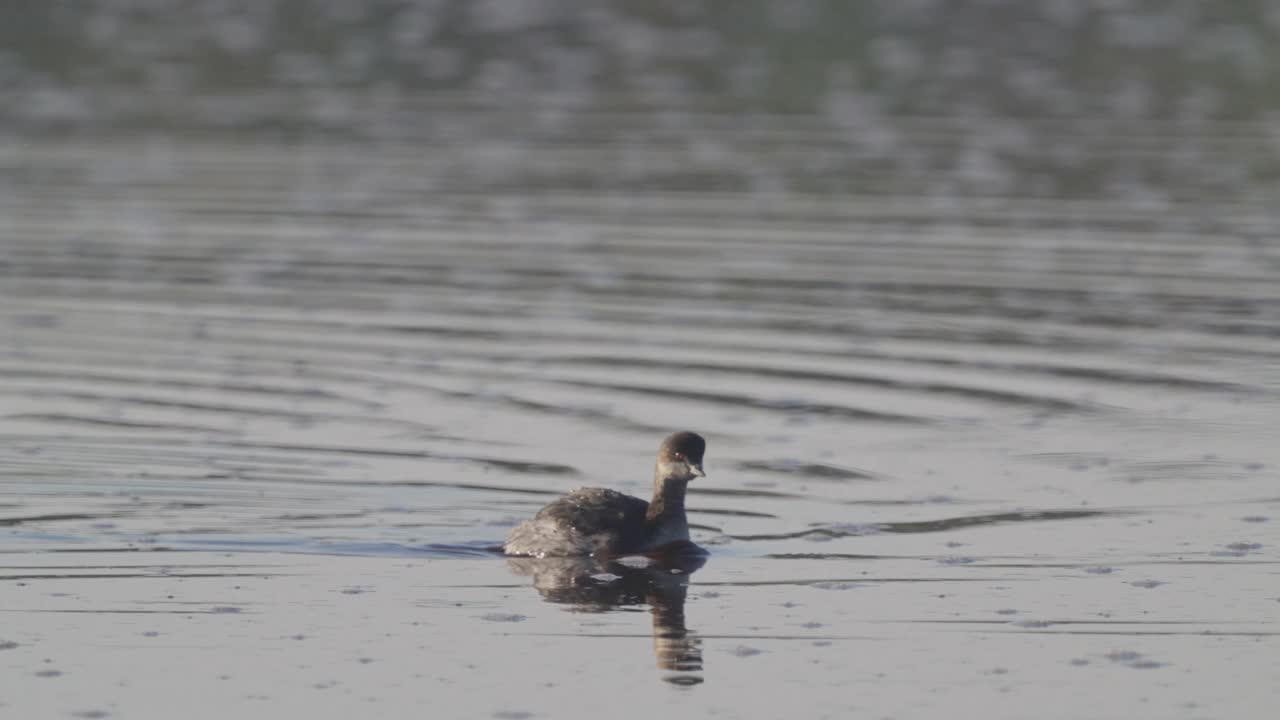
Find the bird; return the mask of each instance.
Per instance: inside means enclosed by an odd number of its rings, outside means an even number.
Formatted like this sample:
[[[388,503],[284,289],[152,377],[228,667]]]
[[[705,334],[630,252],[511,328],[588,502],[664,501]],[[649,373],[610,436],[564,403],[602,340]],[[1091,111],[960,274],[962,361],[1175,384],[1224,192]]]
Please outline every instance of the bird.
[[[543,507],[535,516],[512,529],[502,546],[506,555],[542,557],[589,556],[603,558],[650,553],[664,547],[690,543],[685,507],[686,490],[689,482],[706,476],[702,466],[706,443],[703,437],[694,432],[682,431],[667,436],[659,447],[655,464],[652,500],[648,501],[610,489],[595,487],[578,488]]]

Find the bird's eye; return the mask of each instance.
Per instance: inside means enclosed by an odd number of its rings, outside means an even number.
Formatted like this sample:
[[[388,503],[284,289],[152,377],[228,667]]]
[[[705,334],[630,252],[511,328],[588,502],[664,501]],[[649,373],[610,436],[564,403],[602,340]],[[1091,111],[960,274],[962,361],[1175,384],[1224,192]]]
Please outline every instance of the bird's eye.
[[[682,453],[676,453],[675,455],[675,459],[677,460],[684,461],[686,456]]]

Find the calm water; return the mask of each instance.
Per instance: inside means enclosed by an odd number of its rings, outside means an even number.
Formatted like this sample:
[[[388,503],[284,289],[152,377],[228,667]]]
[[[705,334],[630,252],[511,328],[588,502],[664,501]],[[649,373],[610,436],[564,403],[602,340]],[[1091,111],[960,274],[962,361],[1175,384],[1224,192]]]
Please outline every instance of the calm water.
[[[177,86],[119,79],[110,61],[89,81],[19,48],[13,76],[45,83],[4,114],[0,167],[0,711],[14,717],[394,717],[567,718],[718,715],[723,717],[1266,718],[1280,698],[1280,252],[1275,129],[1226,82],[1210,111],[1167,114],[1209,78],[1188,71],[1182,91],[1161,84],[1162,50],[1134,66],[1128,105],[1028,116],[1004,92],[1038,86],[1047,99],[1112,97],[1071,75],[1035,75],[972,98],[983,114],[947,109],[971,79],[961,72],[937,87],[896,87],[889,81],[929,56],[929,2],[874,18],[872,91],[851,94],[837,49],[796,61],[824,66],[823,91],[764,83],[745,92],[700,65],[751,66],[732,50],[750,33],[721,15],[592,20],[630,29],[628,44],[585,44],[586,59],[639,84],[607,93],[538,84],[556,73],[531,63],[533,89],[513,94],[484,42],[460,50],[460,78],[437,87],[362,86],[380,65],[321,93],[293,75],[237,90],[231,68],[130,44],[119,64],[169,62]],[[510,527],[559,493],[587,484],[644,494],[660,437],[686,427],[708,437],[707,477],[691,487],[691,524],[708,560],[674,568],[504,559],[490,552]],[[719,50],[666,69],[642,29],[686,25]],[[485,32],[522,34],[529,23],[481,2]],[[988,46],[961,36],[941,43],[1012,62],[1032,49]],[[760,66],[780,68],[797,46],[773,37]],[[1226,20],[1220,45],[1252,57]],[[1193,65],[1205,48],[1158,46]],[[1056,3],[1045,28],[1080,21]],[[1240,26],[1274,38],[1279,18]],[[754,17],[763,28],[815,20]],[[449,20],[443,37],[469,37]]]

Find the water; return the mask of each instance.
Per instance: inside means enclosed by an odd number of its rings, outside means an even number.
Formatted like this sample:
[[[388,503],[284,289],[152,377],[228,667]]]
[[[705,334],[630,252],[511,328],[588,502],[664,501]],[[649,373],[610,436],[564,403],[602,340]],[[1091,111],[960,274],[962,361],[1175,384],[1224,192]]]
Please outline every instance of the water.
[[[35,49],[17,50],[16,77],[40,77],[42,100],[8,105],[0,163],[0,710],[15,717],[401,717],[410,713],[505,718],[683,715],[743,717],[1267,717],[1277,701],[1280,360],[1280,278],[1274,132],[1229,83],[1213,113],[1185,110],[1212,76],[1189,71],[1185,96],[1161,84],[1163,62],[1195,64],[1208,47],[1253,48],[1230,27],[1273,38],[1277,27],[1136,11],[1153,27],[1220,23],[1219,45],[1169,46],[1134,68],[1129,101],[1074,114],[1029,115],[1004,103],[1018,87],[1085,108],[1098,88],[1041,58],[1052,82],[985,85],[963,73],[932,89],[892,85],[851,95],[843,50],[819,49],[789,72],[822,65],[821,85],[727,87],[744,29],[713,8],[694,18],[628,17],[619,9],[599,24],[630,29],[630,43],[586,45],[584,64],[636,63],[613,93],[539,84],[567,74],[527,68],[484,43],[462,44],[459,78],[419,87],[374,63],[323,92],[292,76],[237,88],[231,66],[187,56],[170,34],[111,56],[124,67],[168,56],[170,73],[130,86],[110,61],[91,79],[55,73]],[[690,487],[690,523],[708,558],[667,567],[509,560],[491,552],[511,526],[560,493],[588,483],[645,495],[656,443],[675,428],[706,435],[708,477]],[[870,47],[886,83],[932,47],[928,2],[874,18]],[[640,36],[673,21],[727,44],[672,71]],[[1008,64],[1044,33],[999,51],[952,38],[942,46]],[[488,31],[521,33],[529,20],[480,2]],[[780,73],[795,47],[777,37],[757,62]],[[226,30],[249,58],[278,51]],[[978,117],[951,96],[975,86]],[[526,52],[552,52],[560,41],[541,36]],[[811,22],[800,14],[747,26]],[[445,21],[442,38],[473,37]],[[1046,29],[1075,19],[1040,14]],[[1125,45],[1093,39],[1094,53]]]

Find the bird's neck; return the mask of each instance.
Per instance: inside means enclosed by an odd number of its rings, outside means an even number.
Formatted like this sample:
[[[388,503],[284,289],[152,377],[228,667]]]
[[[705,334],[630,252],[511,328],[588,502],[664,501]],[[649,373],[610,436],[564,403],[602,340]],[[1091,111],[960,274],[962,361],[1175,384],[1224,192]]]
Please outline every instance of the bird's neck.
[[[661,478],[655,478],[653,498],[648,507],[646,519],[651,521],[684,517],[687,481]]]

